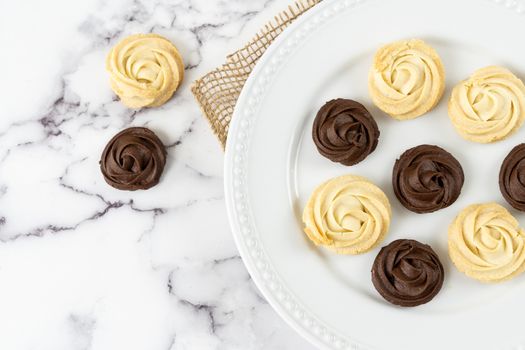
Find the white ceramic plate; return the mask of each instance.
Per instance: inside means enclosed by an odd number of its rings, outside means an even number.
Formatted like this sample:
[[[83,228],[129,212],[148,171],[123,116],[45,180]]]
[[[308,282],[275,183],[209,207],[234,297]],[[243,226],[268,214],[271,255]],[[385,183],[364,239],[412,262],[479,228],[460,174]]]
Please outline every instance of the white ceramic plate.
[[[297,331],[321,349],[441,349],[511,350],[525,349],[525,275],[499,285],[485,285],[468,278],[455,269],[447,254],[447,227],[461,208],[476,202],[496,201],[510,209],[498,190],[498,174],[500,163],[513,146],[524,141],[525,127],[507,140],[492,145],[480,145],[463,140],[454,130],[447,115],[447,102],[452,86],[478,68],[490,64],[505,65],[524,80],[525,76],[525,27],[524,4],[515,1],[449,0],[432,1],[414,0],[325,0],[287,29],[267,51],[250,77],[240,97],[230,129],[226,153],[225,184],[230,220],[239,250],[251,275],[261,291],[278,313]],[[376,292],[371,282],[370,269],[379,248],[359,256],[339,256],[311,244],[302,232],[301,213],[309,195],[316,185],[329,178],[348,173],[366,176],[386,192],[393,207],[393,219],[390,231],[383,245],[400,238],[413,238],[432,245],[445,265],[445,282],[442,290],[431,303],[415,308],[401,308],[388,304]],[[410,121],[398,122],[388,117],[372,105],[367,89],[367,75],[375,50],[383,44],[399,39],[415,37],[425,40],[437,50],[444,63],[447,75],[447,89],[438,107],[423,117]],[[462,164],[465,174],[465,183],[460,198],[450,207],[431,214],[415,214],[403,208],[393,194],[390,178],[394,161],[404,150],[423,143],[436,144],[450,151]],[[367,159],[352,168],[330,162],[318,153],[311,138],[311,128],[314,116],[324,102],[337,96],[361,101],[377,119],[381,134],[378,147]],[[525,215],[512,211],[524,225]]]

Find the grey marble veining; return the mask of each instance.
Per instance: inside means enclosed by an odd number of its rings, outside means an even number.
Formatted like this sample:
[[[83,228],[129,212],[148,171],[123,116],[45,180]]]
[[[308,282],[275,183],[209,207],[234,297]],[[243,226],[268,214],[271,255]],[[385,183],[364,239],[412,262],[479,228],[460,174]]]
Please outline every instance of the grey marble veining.
[[[194,349],[310,349],[308,345],[281,320],[260,295],[245,269],[236,249],[228,226],[223,198],[222,169],[223,154],[193,98],[189,89],[191,82],[223,61],[226,54],[241,46],[264,23],[288,3],[274,0],[187,0],[45,1],[28,0],[23,2],[7,1],[0,3],[0,37],[3,47],[0,63],[2,71],[0,119],[0,349],[78,350],[129,349],[165,350]],[[110,90],[103,60],[109,48],[126,35],[141,32],[153,32],[166,36],[176,44],[184,57],[186,72],[184,83],[173,99],[160,108],[135,110],[126,109]],[[168,149],[167,164],[160,184],[148,191],[124,192],[108,187],[100,174],[98,162],[105,143],[118,131],[128,126],[147,126],[156,132]]]

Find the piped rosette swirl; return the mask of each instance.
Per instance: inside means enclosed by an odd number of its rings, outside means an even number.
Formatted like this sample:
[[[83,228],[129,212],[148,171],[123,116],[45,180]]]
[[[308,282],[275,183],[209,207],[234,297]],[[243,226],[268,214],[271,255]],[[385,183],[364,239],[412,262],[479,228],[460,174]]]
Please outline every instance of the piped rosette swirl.
[[[130,108],[155,107],[164,104],[173,94],[183,80],[184,70],[182,58],[177,49],[170,41],[160,35],[152,34],[139,34],[129,36],[118,43],[109,53],[106,59],[106,69],[110,75],[111,88],[120,98],[125,105]]]
[[[462,210],[449,227],[448,238],[449,255],[457,268],[468,276],[483,282],[498,282],[510,279],[521,273],[525,270],[525,231],[519,227],[518,221],[503,207],[496,203],[487,203],[471,205]]]
[[[495,66],[489,66],[475,71],[471,76],[454,87],[449,101],[448,112],[451,121],[458,133],[465,139],[480,143],[491,143],[505,138],[519,129],[525,120],[525,84],[506,68]]]
[[[431,110],[439,101],[443,94],[445,86],[445,71],[441,59],[435,50],[423,41],[418,39],[412,39],[393,42],[382,47],[376,52],[372,66],[370,70],[368,82],[370,95],[375,105],[395,119],[402,120],[412,119],[422,115]]]
[[[392,181],[395,195],[404,207],[416,213],[430,213],[449,206],[456,201],[460,194],[464,181],[464,174],[461,165],[453,155],[438,146],[432,145],[420,145],[404,152],[395,163],[393,170]]]
[[[514,147],[505,158],[501,166],[499,176],[499,186],[502,194],[506,201],[516,209],[521,211],[525,211],[525,144],[523,143]]]
[[[329,101],[319,110],[313,123],[312,134],[313,140],[320,154],[331,160],[348,166],[356,164],[365,159],[370,153],[374,151],[377,145],[380,132],[374,119],[365,107],[357,101],[339,98]]]
[[[124,130],[115,135],[107,144],[102,154],[100,162],[100,168],[106,182],[113,187],[122,190],[137,190],[141,189],[145,190],[154,186],[158,183],[163,171],[166,161],[166,150],[160,139],[149,129],[141,127],[132,127]]]
[[[372,269],[372,281],[376,289],[383,298],[389,302],[400,306],[411,307],[426,303],[433,299],[441,289],[444,279],[444,269],[437,255],[429,245],[423,244],[417,241],[408,239],[399,239],[382,248],[374,261]]]
[[[387,197],[381,189],[363,177],[352,175],[344,175],[327,181],[316,188],[310,197],[303,212],[304,231],[311,241],[317,245],[321,245],[341,254],[357,254],[365,252],[373,248],[383,240],[389,229],[391,217],[391,207]]]

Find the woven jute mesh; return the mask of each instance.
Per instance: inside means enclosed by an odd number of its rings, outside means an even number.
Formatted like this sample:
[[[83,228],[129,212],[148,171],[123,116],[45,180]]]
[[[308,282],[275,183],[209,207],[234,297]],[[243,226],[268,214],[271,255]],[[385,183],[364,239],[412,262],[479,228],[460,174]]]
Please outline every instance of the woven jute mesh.
[[[225,63],[194,82],[191,89],[203,113],[208,120],[213,131],[218,138],[223,148],[225,147],[229,125],[237,100],[246,81],[256,63],[276,37],[282,33],[285,28],[302,14],[322,0],[299,0],[280,13],[271,21],[264,26],[256,36],[241,49],[227,56]]]

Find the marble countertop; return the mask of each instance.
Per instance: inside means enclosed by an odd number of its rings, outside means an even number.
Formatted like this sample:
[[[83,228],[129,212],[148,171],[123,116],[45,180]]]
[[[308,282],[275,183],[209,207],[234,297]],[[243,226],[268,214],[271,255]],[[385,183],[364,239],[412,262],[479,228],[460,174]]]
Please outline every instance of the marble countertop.
[[[312,349],[281,320],[260,295],[248,274],[235,247],[226,217],[223,189],[223,153],[190,92],[191,82],[222,62],[226,54],[241,46],[268,20],[289,2],[282,0],[91,0],[77,1],[55,0],[0,1],[0,38],[2,43],[0,97],[0,350],[68,350],[291,349]],[[176,44],[185,59],[187,77],[175,97],[162,107],[137,111],[125,108],[110,91],[104,60],[109,48],[126,35],[139,32],[153,32],[166,36]],[[98,164],[103,147],[114,134],[128,126],[147,126],[156,132],[168,149],[167,165],[159,185],[147,191],[127,192],[111,188],[103,181]]]

